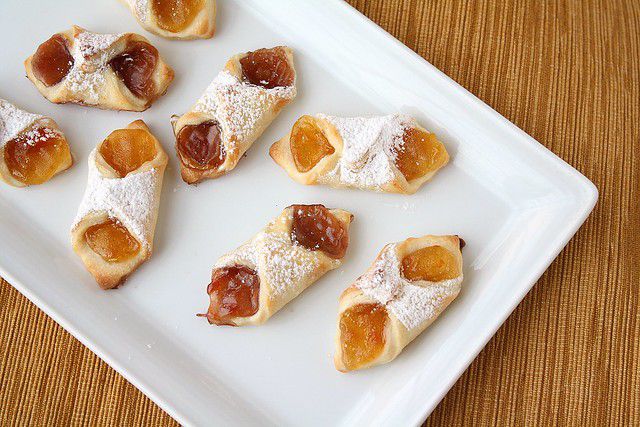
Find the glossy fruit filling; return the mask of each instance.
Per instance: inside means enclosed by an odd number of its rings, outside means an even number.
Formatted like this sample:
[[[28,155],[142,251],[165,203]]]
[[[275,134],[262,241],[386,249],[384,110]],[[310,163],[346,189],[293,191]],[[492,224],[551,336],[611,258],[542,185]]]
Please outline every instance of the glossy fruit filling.
[[[85,235],[86,242],[93,251],[102,257],[105,261],[113,263],[127,261],[131,259],[139,253],[140,249],[140,244],[117,219],[110,218],[102,223],[91,226],[86,230]]]
[[[397,153],[395,162],[396,166],[408,181],[421,177],[436,170],[444,165],[447,160],[447,154],[443,144],[439,142],[434,134],[425,132],[421,130],[413,128],[409,128],[404,131],[403,138],[404,143],[400,148]]]
[[[121,178],[126,176],[129,173],[137,169],[143,164],[154,159],[157,153],[155,142],[149,133],[141,129],[118,129],[110,134],[102,143],[98,149],[103,158],[116,172]]]
[[[312,117],[306,115],[299,118],[294,125],[291,132],[290,141],[290,148],[296,168],[299,172],[304,173],[310,170],[323,158],[334,153],[335,149],[329,142],[322,131]]]
[[[336,259],[344,258],[349,242],[349,236],[346,228],[327,208],[322,205],[293,205],[293,218],[291,232],[291,237],[292,241],[311,250],[320,250],[330,257]]]
[[[68,49],[66,39],[63,35],[56,34],[39,46],[32,59],[32,69],[35,77],[47,86],[52,86],[62,81],[74,64],[74,60]]]
[[[292,86],[294,79],[294,71],[289,64],[285,50],[281,46],[269,49],[260,49],[246,54],[240,61],[244,80],[254,85],[263,87],[267,89],[278,87]]]
[[[27,185],[37,185],[47,181],[58,172],[59,167],[72,159],[67,142],[57,133],[47,128],[37,128],[9,141],[5,144],[3,156],[6,165],[13,178]]]
[[[175,33],[182,31],[190,25],[198,14],[202,9],[204,4],[204,0],[152,0],[151,5],[153,13],[156,18],[158,26],[164,30]]]
[[[177,150],[183,164],[195,169],[205,170],[217,168],[224,163],[225,155],[222,145],[220,127],[216,121],[210,120],[197,125],[188,125],[183,127],[178,134],[177,139]]]
[[[342,351],[342,360],[345,366],[349,370],[358,369],[373,361],[381,355],[385,345],[385,329],[388,319],[387,311],[382,305],[375,303],[368,303],[364,304],[358,304],[345,310],[341,315],[339,324],[340,334],[340,343]]]
[[[156,67],[158,60],[158,53],[157,49],[148,43],[141,41],[133,41],[128,44],[126,50],[113,58],[109,63],[111,67],[116,74],[123,82],[126,87],[137,97],[145,99],[151,99],[154,95],[155,89],[155,85],[152,79],[152,75]]]
[[[258,311],[259,305],[259,298],[260,282],[259,277],[255,271],[245,266],[235,265],[216,269],[212,272],[212,279],[206,290],[210,297],[210,304],[207,315],[209,322],[220,325],[235,325],[232,320],[237,317],[249,317],[253,315]]]
[[[401,264],[402,275],[408,280],[413,281],[425,280],[435,282],[456,278],[460,275],[457,258],[450,251],[440,246],[430,246],[418,250],[404,257]]]

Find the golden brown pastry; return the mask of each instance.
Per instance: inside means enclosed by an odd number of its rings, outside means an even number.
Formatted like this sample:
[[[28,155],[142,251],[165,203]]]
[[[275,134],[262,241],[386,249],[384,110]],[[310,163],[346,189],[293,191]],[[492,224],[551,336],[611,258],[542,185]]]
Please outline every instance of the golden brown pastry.
[[[296,73],[294,68],[292,51],[287,47],[270,48],[233,56],[190,111],[180,117],[174,116],[172,122],[176,139],[176,149],[180,162],[182,178],[187,183],[195,183],[208,178],[215,178],[234,169],[241,157],[272,122],[284,106],[290,103],[296,95]]]
[[[136,111],[146,110],[155,100],[165,93],[174,76],[173,70],[163,61],[155,47],[151,45],[147,39],[134,33],[114,34],[100,34],[87,31],[74,25],[70,30],[55,34],[51,38],[40,45],[34,54],[25,61],[27,76],[43,96],[55,103],[74,103],[106,109]]]
[[[336,368],[343,372],[366,368],[390,362],[398,356],[405,346],[423,332],[458,295],[463,278],[462,241],[456,236],[426,236],[418,238],[411,238],[399,243],[386,245],[368,270],[343,292],[339,300],[338,327],[334,360]]]
[[[168,158],[158,141],[142,120],[136,120],[123,129],[115,130],[90,153],[88,184],[71,231],[73,249],[102,288],[107,289],[117,287],[136,269],[151,256],[163,177]]]
[[[7,101],[0,99],[0,178],[8,184],[17,187],[41,184],[47,181],[57,174],[71,167],[73,163],[72,155],[65,137],[55,121],[47,117],[22,110]]]
[[[327,272],[340,266],[349,244],[349,227],[353,217],[349,212],[338,209],[328,209],[321,205],[294,205],[287,208],[252,239],[219,259],[214,266],[211,281],[207,289],[210,299],[209,310],[205,315],[211,324],[239,326],[262,324],[285,305]]]
[[[438,170],[448,163],[449,156],[444,146],[433,134],[426,131],[411,117],[399,114],[365,118],[361,117],[344,118],[318,114],[314,116],[305,115],[299,118],[287,135],[272,145],[270,155],[294,180],[306,185],[323,184],[335,187],[350,187],[383,192],[413,194],[424,183],[433,177]]]
[[[204,39],[213,37],[215,30],[216,0],[120,0],[127,5],[142,27],[148,31],[160,36],[172,39]]]

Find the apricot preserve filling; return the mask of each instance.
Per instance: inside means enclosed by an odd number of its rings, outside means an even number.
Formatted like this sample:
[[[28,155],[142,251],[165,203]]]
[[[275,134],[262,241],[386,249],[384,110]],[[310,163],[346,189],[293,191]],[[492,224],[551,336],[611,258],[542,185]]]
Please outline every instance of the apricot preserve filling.
[[[178,134],[177,139],[177,150],[183,164],[192,168],[202,170],[213,169],[218,167],[225,162],[225,154],[222,146],[221,135],[221,129],[216,121],[210,120],[197,125],[188,125],[183,127]]]
[[[47,128],[37,128],[7,142],[4,147],[3,157],[10,174],[17,180],[27,185],[35,185],[48,181],[57,171],[61,164],[68,161],[71,157],[69,148],[65,140],[57,133]]]
[[[155,85],[151,78],[158,61],[158,53],[157,49],[148,43],[141,41],[133,41],[128,44],[126,50],[109,61],[110,66],[116,74],[123,82],[128,89],[137,97],[147,99],[153,97],[155,89]]]
[[[215,269],[212,274],[212,279],[206,290],[210,297],[210,304],[206,316],[210,322],[219,325],[229,325],[234,326],[232,319],[238,317],[249,317],[258,312],[260,283],[259,277],[255,271],[245,266],[235,265]]]
[[[290,138],[290,148],[296,168],[299,172],[304,173],[312,169],[322,158],[335,152],[334,148],[327,139],[312,117],[306,115],[299,118],[293,126]]]
[[[292,68],[289,64],[285,50],[279,47],[268,49],[260,49],[246,54],[240,61],[242,67],[243,79],[254,85],[270,89],[277,87],[281,87],[292,86],[294,79],[294,72]]]
[[[448,250],[440,246],[430,246],[418,250],[404,257],[401,264],[402,275],[408,280],[413,281],[425,280],[435,282],[456,278],[460,275],[457,261],[454,255]]]
[[[157,153],[154,141],[150,135],[146,131],[139,129],[120,129],[111,133],[103,142],[100,146],[99,151],[104,159],[116,172],[121,178],[140,167],[143,163],[153,160]]]
[[[74,64],[74,60],[68,49],[67,45],[66,38],[60,34],[56,34],[39,46],[32,59],[32,69],[35,77],[47,86],[52,86],[62,81]]]
[[[121,262],[129,260],[138,254],[140,248],[140,244],[118,220],[110,217],[108,220],[102,223],[94,225],[88,228],[85,233],[85,239],[90,248],[108,262]]]
[[[357,369],[375,360],[382,352],[385,345],[385,328],[387,323],[388,317],[386,309],[381,304],[375,303],[368,303],[364,304],[358,304],[345,310],[341,315],[339,324],[340,334],[340,343],[342,350],[342,360],[347,369]]]
[[[152,11],[156,18],[159,27],[167,31],[176,33],[182,31],[190,25],[203,7],[204,0],[153,0],[151,4]]]
[[[396,166],[408,181],[421,177],[443,166],[447,159],[446,151],[442,143],[438,141],[435,135],[415,128],[407,128],[403,135],[403,144],[397,152],[395,163]]]
[[[346,228],[327,208],[322,205],[293,205],[293,219],[291,233],[291,237],[292,241],[311,250],[320,250],[330,257],[336,259],[344,258],[349,242],[349,236]]]

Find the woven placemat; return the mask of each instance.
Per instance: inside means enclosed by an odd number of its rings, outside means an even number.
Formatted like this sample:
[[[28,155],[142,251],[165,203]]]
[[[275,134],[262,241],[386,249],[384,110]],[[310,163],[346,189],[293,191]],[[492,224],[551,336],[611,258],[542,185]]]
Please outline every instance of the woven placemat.
[[[429,418],[427,425],[520,425],[529,424],[614,425],[640,425],[640,201],[640,3],[636,0],[555,0],[481,1],[439,0],[351,0],[351,4],[590,178],[600,190],[600,198],[593,214],[572,241]],[[0,425],[25,425],[29,424],[174,425],[175,421],[3,281],[0,285]]]

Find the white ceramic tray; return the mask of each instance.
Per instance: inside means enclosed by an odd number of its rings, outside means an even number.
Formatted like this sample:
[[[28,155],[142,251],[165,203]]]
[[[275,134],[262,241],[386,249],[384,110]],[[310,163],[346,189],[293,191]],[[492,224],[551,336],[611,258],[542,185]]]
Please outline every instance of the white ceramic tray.
[[[1,4],[0,95],[29,110],[52,116],[66,132],[77,162],[73,168],[42,186],[19,190],[0,184],[0,273],[3,277],[179,421],[189,425],[410,425],[422,422],[580,226],[596,202],[597,192],[592,183],[519,129],[346,4],[337,0],[219,0],[218,33],[213,40],[189,42],[166,41],[143,31],[126,9],[114,0],[2,0]],[[463,291],[449,309],[392,364],[360,372],[341,375],[331,365],[338,298],[341,291],[366,269],[384,243],[429,233],[456,233],[466,239]],[[205,291],[214,259],[246,240],[286,206],[296,203],[321,203],[355,212],[352,242],[344,267],[327,275],[261,327],[235,328],[210,326],[194,313],[205,311],[208,301]],[[85,187],[87,153],[112,130],[142,117],[161,141],[171,158],[164,185],[154,257],[134,274],[122,288],[101,292],[70,248],[68,230]],[[396,112],[410,113],[445,142],[453,161],[413,197],[303,186],[294,183],[267,155],[269,145],[284,134],[300,114],[322,112],[345,116]],[[233,53],[286,43],[295,50],[299,76],[298,99],[283,112],[230,175],[191,188],[180,181],[169,121],[171,114],[185,112]],[[139,32],[150,38],[177,73],[167,95],[145,113],[118,113],[69,105],[56,106],[43,99],[25,77],[22,62],[45,38],[76,23],[97,32]]]

